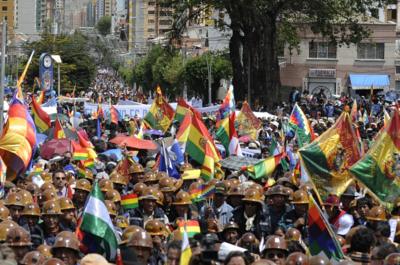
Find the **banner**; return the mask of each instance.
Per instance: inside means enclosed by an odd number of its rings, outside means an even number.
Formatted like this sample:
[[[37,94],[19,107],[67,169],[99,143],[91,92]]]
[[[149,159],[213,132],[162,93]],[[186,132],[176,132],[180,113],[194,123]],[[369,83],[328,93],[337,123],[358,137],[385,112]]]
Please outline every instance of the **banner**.
[[[142,119],[146,115],[149,110],[151,105],[114,105],[122,118],[128,117],[131,118],[136,116]],[[214,105],[216,106],[205,107],[196,109],[203,114],[211,115],[215,114],[218,110],[220,105]],[[85,114],[91,114],[97,111],[98,107],[98,104],[85,102],[84,106],[84,110]],[[110,104],[102,104],[102,108],[106,116],[109,115],[109,110]],[[177,103],[170,103],[173,108],[176,109]]]

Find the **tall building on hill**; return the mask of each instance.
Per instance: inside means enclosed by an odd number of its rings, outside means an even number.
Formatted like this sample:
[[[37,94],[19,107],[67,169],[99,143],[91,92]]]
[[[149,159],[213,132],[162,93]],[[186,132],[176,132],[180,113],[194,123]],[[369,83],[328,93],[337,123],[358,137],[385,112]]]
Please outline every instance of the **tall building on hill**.
[[[128,31],[129,39],[129,51],[133,51],[135,49],[140,52],[146,49],[149,41],[157,41],[167,36],[167,34],[171,29],[173,21],[173,9],[168,7],[159,0],[129,0],[128,20],[129,22]]]

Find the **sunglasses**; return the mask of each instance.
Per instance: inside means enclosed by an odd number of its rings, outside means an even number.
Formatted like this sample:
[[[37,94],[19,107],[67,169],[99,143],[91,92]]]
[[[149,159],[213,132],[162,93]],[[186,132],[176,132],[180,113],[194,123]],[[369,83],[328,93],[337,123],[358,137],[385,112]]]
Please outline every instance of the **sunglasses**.
[[[57,177],[54,179],[59,180],[66,180],[66,177],[58,177],[57,179]]]
[[[271,252],[267,254],[268,259],[273,259],[274,257],[278,257],[280,259],[285,258],[285,254],[280,252],[276,253],[272,252],[271,254]]]

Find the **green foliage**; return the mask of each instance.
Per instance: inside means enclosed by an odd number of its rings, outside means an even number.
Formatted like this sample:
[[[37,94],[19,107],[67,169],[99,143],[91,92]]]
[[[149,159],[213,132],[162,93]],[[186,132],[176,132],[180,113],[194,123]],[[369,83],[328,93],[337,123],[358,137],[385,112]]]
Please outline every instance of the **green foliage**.
[[[129,67],[126,67],[121,65],[121,66],[118,67],[118,72],[119,74],[128,85],[131,85],[133,82],[133,69]]]
[[[298,48],[299,40],[306,30],[311,30],[316,36],[321,37],[330,42],[340,45],[348,45],[359,42],[370,34],[369,30],[363,20],[367,12],[382,6],[394,0],[299,0],[295,1],[289,0],[192,0],[188,1],[174,0],[163,0],[164,4],[172,7],[176,10],[171,37],[175,40],[180,40],[189,21],[195,21],[211,6],[224,12],[229,16],[229,20],[218,19],[216,26],[220,28],[229,28],[232,32],[230,44],[230,57],[233,68],[233,83],[236,88],[235,92],[238,99],[244,99],[249,82],[253,96],[270,105],[275,102],[279,101],[280,73],[278,62],[279,53],[285,45],[291,50]]]
[[[188,61],[185,67],[185,72],[184,76],[188,86],[188,93],[192,95],[198,95],[202,96],[206,98],[208,94],[208,73],[207,62],[212,65],[211,69],[213,86],[213,91],[216,92],[219,86],[219,79],[227,79],[231,78],[232,74],[232,66],[229,60],[223,55],[214,55],[207,53],[200,56],[192,58]]]
[[[96,25],[96,29],[98,30],[101,35],[105,36],[109,34],[110,34],[111,28],[111,17],[109,16],[105,16],[101,18],[100,19]]]
[[[165,93],[171,95],[181,95],[184,83],[186,81],[189,95],[198,95],[206,97],[208,94],[208,80],[207,59],[212,63],[213,87],[218,88],[220,79],[229,79],[232,75],[232,69],[230,61],[223,55],[213,55],[209,53],[199,56],[187,59],[185,64],[181,54],[176,51],[170,51],[156,45],[145,57],[141,59],[134,69],[133,78],[137,84],[141,86],[145,92],[154,90],[158,83]]]
[[[62,62],[60,66],[61,82],[61,92],[72,91],[75,84],[77,90],[87,89],[94,76],[96,68],[93,58],[90,57],[89,52],[89,45],[86,37],[78,33],[71,35],[60,35],[56,36],[45,33],[42,36],[41,40],[27,44],[25,47],[26,58],[28,58],[33,49],[35,51],[35,55],[29,68],[26,79],[27,84],[32,87],[34,80],[34,78],[39,76],[39,58],[42,53],[56,54],[61,56]],[[54,68],[54,81],[57,77],[57,66],[55,63]]]

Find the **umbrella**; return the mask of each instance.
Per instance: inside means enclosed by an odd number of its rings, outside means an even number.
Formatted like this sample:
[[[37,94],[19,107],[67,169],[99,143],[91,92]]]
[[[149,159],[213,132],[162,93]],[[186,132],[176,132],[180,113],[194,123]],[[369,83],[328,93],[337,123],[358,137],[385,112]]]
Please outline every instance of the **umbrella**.
[[[105,156],[110,157],[115,156],[117,160],[118,161],[122,160],[123,157],[121,149],[110,149],[100,154],[107,155]]]
[[[222,167],[225,168],[232,170],[239,170],[244,166],[254,165],[255,164],[259,162],[260,160],[258,159],[247,157],[230,156],[220,161]]]
[[[64,127],[63,129],[65,134],[65,137],[72,140],[78,140],[78,137],[76,131]],[[49,128],[45,133],[47,136],[48,134],[48,139],[53,139],[54,135],[54,128]]]
[[[124,146],[135,149],[139,149],[154,150],[158,148],[158,147],[153,141],[140,139],[133,136],[117,135],[116,137],[110,140],[110,142],[120,146]]]
[[[239,141],[244,143],[248,143],[251,139],[248,135],[243,135],[245,136],[241,136],[239,139]]]
[[[43,158],[48,160],[57,155],[63,155],[67,152],[71,152],[72,153],[71,141],[68,139],[52,139],[52,140],[45,142],[40,149],[40,156]]]
[[[163,136],[164,134],[162,131],[158,130],[150,129],[152,130],[146,130],[145,129],[144,134],[153,135],[159,136]]]

